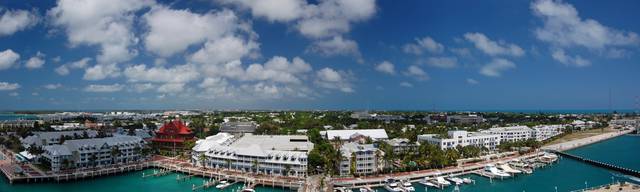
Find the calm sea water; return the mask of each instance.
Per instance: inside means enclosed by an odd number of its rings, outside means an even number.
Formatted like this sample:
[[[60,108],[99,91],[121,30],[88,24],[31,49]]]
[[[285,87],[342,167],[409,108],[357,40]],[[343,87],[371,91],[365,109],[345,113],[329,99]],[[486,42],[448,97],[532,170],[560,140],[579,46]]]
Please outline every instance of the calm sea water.
[[[37,117],[33,115],[18,114],[8,113],[0,113],[0,121],[5,120],[13,120],[22,119],[26,119],[30,120],[37,119]]]
[[[139,192],[143,191],[158,192],[184,192],[191,191],[192,185],[202,185],[205,179],[198,177],[194,177],[189,180],[179,182],[175,180],[178,174],[171,174],[159,177],[149,178],[142,179],[142,171],[137,171],[115,176],[102,177],[95,179],[86,179],[75,182],[24,184],[24,183],[10,185],[4,176],[0,181],[0,192],[88,192]],[[238,191],[243,187],[241,183],[237,183],[223,190],[219,190],[214,187],[199,191],[217,192],[222,191],[232,192]],[[287,189],[268,187],[262,187],[258,186],[255,191],[262,192],[277,192],[292,191]],[[153,170],[144,170],[149,174]]]
[[[479,191],[483,192],[500,191],[507,191],[514,192],[529,191],[534,192],[543,191],[554,192],[556,186],[559,192],[585,188],[585,181],[589,187],[610,183],[612,182],[612,177],[616,181],[627,181],[640,183],[640,179],[623,175],[566,158],[562,158],[555,164],[536,170],[532,175],[519,175],[513,178],[491,181],[483,177],[472,175],[468,176],[475,180],[477,184],[465,185],[460,186],[460,191]],[[637,150],[640,146],[640,136],[622,136],[613,139],[569,151],[571,153],[590,157],[590,158],[608,162],[629,168],[640,169],[640,162]],[[453,191],[454,187],[449,187],[442,190],[437,190],[433,188],[425,189],[423,185],[415,183],[414,186],[418,192],[431,191]],[[386,191],[381,188],[377,191]]]

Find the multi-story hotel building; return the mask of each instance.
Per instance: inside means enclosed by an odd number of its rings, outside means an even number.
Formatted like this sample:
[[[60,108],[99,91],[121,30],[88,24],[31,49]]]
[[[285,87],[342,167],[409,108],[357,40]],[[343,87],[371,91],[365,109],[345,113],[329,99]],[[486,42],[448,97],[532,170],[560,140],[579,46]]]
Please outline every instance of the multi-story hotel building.
[[[482,130],[481,133],[495,134],[500,136],[500,142],[510,142],[521,141],[533,138],[534,130],[526,126],[513,126],[509,127],[503,127],[491,128],[486,130]]]
[[[462,131],[456,131],[448,131],[447,137],[435,134],[427,134],[418,136],[418,141],[424,141],[428,143],[436,145],[443,149],[455,148],[457,146],[462,146],[462,147],[470,145],[479,147],[483,147],[491,150],[495,149],[500,143],[500,135],[487,133],[483,133]]]

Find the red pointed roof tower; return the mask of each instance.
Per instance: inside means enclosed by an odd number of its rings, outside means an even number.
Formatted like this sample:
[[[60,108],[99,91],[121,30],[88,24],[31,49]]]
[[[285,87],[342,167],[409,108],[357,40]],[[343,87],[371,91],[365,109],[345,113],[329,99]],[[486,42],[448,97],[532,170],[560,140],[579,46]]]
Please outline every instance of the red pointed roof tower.
[[[153,145],[162,149],[173,149],[174,151],[177,149],[183,149],[184,145],[184,142],[194,140],[194,134],[189,127],[188,127],[179,119],[177,118],[165,124],[156,132],[156,136],[152,139]]]

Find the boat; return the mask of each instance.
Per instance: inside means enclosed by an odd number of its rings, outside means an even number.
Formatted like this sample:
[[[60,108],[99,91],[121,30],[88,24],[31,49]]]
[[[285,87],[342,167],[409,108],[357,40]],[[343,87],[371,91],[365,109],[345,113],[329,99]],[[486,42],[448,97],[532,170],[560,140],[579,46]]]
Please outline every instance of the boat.
[[[402,188],[406,191],[411,192],[415,191],[415,189],[412,185],[408,180],[403,180],[399,183],[401,183],[401,188]]]
[[[371,187],[367,186],[366,187],[360,188],[359,189],[360,192],[374,192],[374,191]]]
[[[395,180],[397,179],[389,178],[388,178],[384,186],[385,189],[391,192],[402,192],[402,190],[399,186],[397,181]]]
[[[451,177],[447,177],[446,179],[452,182],[456,185],[460,185],[464,183],[463,179],[457,177],[449,176]]]
[[[488,164],[484,167],[484,171],[491,175],[492,176],[503,177],[507,177],[512,176],[508,173],[506,173],[502,171],[498,170],[496,166],[492,164]]]
[[[231,185],[231,183],[227,182],[229,181],[224,180],[222,181],[217,185],[215,187],[218,189],[222,189],[227,187]]]
[[[463,178],[463,182],[467,184],[469,184],[475,181],[471,180],[473,179],[466,177],[468,178]]]
[[[351,192],[353,191],[345,187],[337,187],[339,188],[335,188],[334,191],[337,192]]]
[[[539,161],[543,163],[550,163],[555,162],[558,158],[558,156],[554,154],[550,153],[545,153],[544,155],[538,158]]]
[[[435,178],[437,179],[436,180],[439,185],[444,186],[448,186],[452,184],[448,181],[443,178],[445,177],[439,176]]]
[[[255,192],[255,190],[250,188],[245,188],[247,189],[243,189],[242,192]]]
[[[502,164],[498,165],[498,168],[504,172],[506,173],[517,174],[522,173],[522,171],[515,169],[511,168],[509,165],[505,164]]]
[[[420,183],[421,184],[429,187],[440,188],[437,184],[437,183],[432,182],[432,179],[428,177],[426,177],[422,179],[417,183]]]

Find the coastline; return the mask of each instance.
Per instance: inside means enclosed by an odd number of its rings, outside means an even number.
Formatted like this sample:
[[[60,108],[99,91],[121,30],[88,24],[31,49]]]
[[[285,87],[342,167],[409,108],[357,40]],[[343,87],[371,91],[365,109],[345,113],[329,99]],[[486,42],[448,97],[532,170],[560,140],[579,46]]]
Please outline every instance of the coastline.
[[[630,129],[632,130],[622,130],[615,132],[611,132],[584,138],[568,141],[561,143],[549,145],[541,147],[541,149],[546,150],[565,151],[592,144],[613,138],[630,133],[634,131],[634,129]]]

